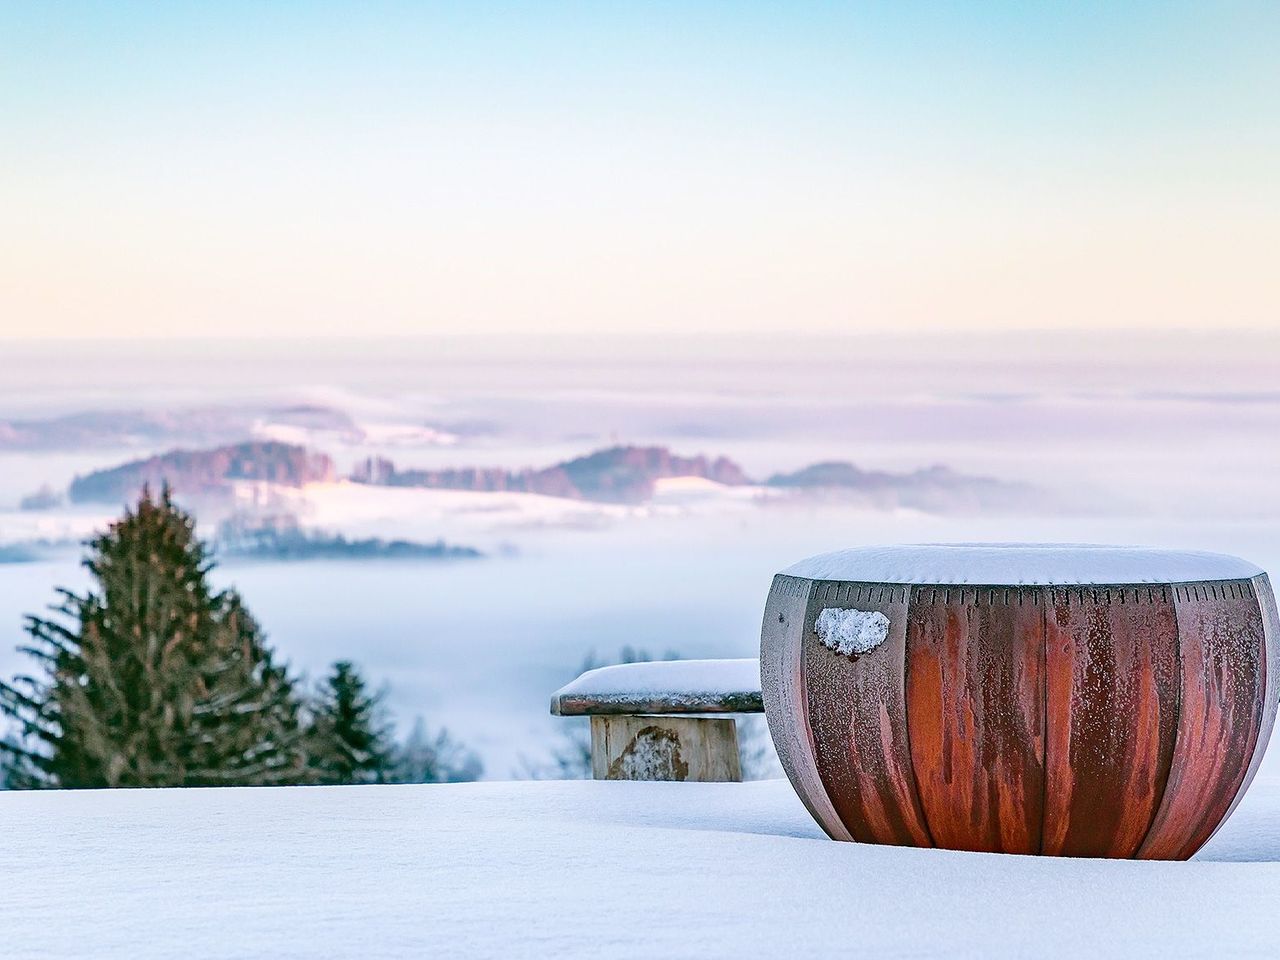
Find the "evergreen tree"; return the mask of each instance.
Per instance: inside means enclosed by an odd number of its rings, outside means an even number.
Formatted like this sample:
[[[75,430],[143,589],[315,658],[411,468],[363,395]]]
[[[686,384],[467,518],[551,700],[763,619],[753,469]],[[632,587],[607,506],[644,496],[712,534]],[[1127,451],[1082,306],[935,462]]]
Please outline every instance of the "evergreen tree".
[[[317,782],[331,784],[384,782],[390,774],[393,762],[390,728],[383,722],[380,693],[369,694],[357,668],[349,661],[338,661],[321,687],[312,709],[313,715],[308,738],[309,766]]]
[[[444,729],[433,735],[429,733],[422,719],[417,718],[407,739],[397,750],[390,780],[397,783],[447,783],[475,781],[483,773],[483,766],[478,756],[457,741]]]
[[[25,628],[35,642],[22,650],[34,657],[41,670],[0,685],[0,711],[17,722],[17,735],[0,745],[10,787],[83,787],[280,784],[307,780],[297,699],[287,670],[276,662],[258,626],[233,590],[213,592],[207,578],[213,563],[195,534],[193,518],[174,505],[167,487],[157,499],[145,488],[137,505],[90,543],[86,564],[95,586],[83,595],[60,589],[56,620],[28,616]]]

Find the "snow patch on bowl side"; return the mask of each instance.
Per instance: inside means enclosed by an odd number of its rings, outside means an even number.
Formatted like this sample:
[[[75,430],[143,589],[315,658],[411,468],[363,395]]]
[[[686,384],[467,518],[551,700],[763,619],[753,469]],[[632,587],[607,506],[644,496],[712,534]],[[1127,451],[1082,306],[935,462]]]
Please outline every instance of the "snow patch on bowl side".
[[[846,655],[867,653],[880,645],[887,639],[890,623],[884,613],[852,609],[824,608],[817,617],[815,627],[820,641],[831,650]]]

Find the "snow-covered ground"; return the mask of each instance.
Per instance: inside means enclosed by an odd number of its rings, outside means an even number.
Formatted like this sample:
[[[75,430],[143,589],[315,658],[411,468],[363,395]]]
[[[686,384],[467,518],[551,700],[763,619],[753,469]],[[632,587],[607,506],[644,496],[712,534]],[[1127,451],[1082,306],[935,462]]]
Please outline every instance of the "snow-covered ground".
[[[1190,863],[1098,861],[987,855],[835,843],[822,837],[785,781],[732,784],[537,782],[434,786],[0,793],[0,916],[4,917],[3,953],[17,957],[478,957],[1011,956],[1171,957],[1274,956],[1280,939],[1280,779],[1259,780],[1219,835]]]

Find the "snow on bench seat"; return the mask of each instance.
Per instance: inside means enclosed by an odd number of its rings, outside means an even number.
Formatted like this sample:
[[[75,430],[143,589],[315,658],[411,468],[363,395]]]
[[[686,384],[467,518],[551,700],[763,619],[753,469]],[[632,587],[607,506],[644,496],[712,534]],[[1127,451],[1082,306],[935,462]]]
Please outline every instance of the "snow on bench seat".
[[[562,716],[656,714],[753,713],[763,712],[758,659],[739,659],[658,661],[607,666],[588,671],[553,694],[551,702],[551,714]]]

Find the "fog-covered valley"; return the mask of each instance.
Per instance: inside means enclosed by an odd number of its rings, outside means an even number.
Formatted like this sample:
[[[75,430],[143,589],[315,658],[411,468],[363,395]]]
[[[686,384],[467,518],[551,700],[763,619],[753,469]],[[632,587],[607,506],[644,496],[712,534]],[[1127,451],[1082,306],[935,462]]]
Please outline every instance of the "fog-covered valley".
[[[293,517],[305,530],[353,541],[459,544],[484,554],[474,559],[368,557],[285,561],[224,554],[216,578],[236,586],[293,668],[315,676],[338,656],[354,656],[388,693],[388,705],[403,727],[419,716],[446,726],[482,753],[490,776],[507,776],[537,764],[563,722],[547,716],[547,695],[574,674],[588,653],[608,660],[624,645],[687,656],[752,656],[770,575],[805,554],[862,543],[945,540],[1053,540],[1150,543],[1239,553],[1272,570],[1280,570],[1280,520],[1269,493],[1280,466],[1280,354],[1275,341],[1118,337],[1111,343],[1047,336],[1020,341],[1007,338],[753,341],[500,341],[166,344],[10,344],[0,396],[0,548],[27,547],[0,566],[0,673],[23,668],[21,617],[51,602],[55,586],[83,587],[77,543],[116,514],[124,501],[78,502],[68,495],[73,480],[178,450],[199,451],[237,443],[280,444],[327,457],[333,472],[290,480],[228,479],[217,496],[176,488],[212,539],[226,516],[250,514]],[[601,450],[664,448],[680,463],[727,458],[743,476],[644,475],[642,486],[607,487],[568,469],[576,487],[553,496],[520,479]],[[790,487],[769,482],[832,461],[856,466],[853,484]],[[421,485],[360,482],[351,478],[373,458],[427,479]],[[467,489],[451,470],[493,471],[509,489]],[[949,479],[926,500],[909,480],[939,464]]]

